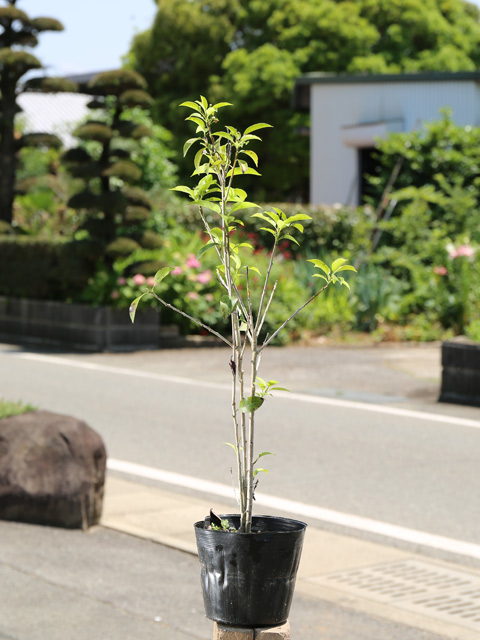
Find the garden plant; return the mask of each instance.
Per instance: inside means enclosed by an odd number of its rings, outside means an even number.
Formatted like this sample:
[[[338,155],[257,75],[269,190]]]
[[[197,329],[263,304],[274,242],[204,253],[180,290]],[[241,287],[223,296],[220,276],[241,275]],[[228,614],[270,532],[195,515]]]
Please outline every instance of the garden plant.
[[[196,135],[184,144],[184,155],[193,147],[198,147],[195,155],[193,175],[199,179],[196,187],[178,186],[174,189],[187,194],[196,208],[205,233],[205,242],[197,257],[209,252],[216,254],[218,265],[215,270],[215,279],[224,292],[219,302],[223,318],[230,323],[230,332],[227,338],[201,319],[192,317],[159,296],[154,289],[177,269],[176,265],[164,267],[156,273],[153,284],[131,303],[130,316],[133,322],[140,301],[146,296],[153,296],[158,302],[189,319],[227,344],[231,350],[230,373],[232,380],[231,413],[234,436],[233,443],[229,443],[235,453],[238,472],[238,499],[240,510],[239,532],[251,532],[254,494],[260,472],[266,471],[258,465],[260,460],[271,452],[256,453],[254,446],[256,412],[262,407],[267,396],[282,389],[278,381],[259,378],[259,367],[263,351],[294,318],[332,284],[349,286],[342,274],[356,269],[343,258],[338,258],[329,266],[321,260],[313,258],[309,260],[317,270],[313,275],[320,280],[320,285],[307,300],[287,317],[269,334],[264,331],[265,321],[275,295],[276,283],[270,281],[279,247],[284,241],[299,244],[295,236],[303,232],[302,222],[310,217],[306,214],[289,215],[276,206],[269,210],[249,201],[247,194],[237,183],[246,175],[258,176],[258,155],[249,147],[260,139],[256,132],[271,126],[265,123],[253,124],[242,132],[230,125],[218,129],[218,111],[231,105],[223,101],[212,106],[203,95],[199,100],[185,102],[181,106],[192,111],[186,119],[196,127]],[[235,242],[243,223],[240,216],[244,210],[250,210],[248,214],[263,221],[263,228],[271,237],[272,245],[269,261],[263,274],[246,258],[253,248],[247,241]],[[217,221],[215,227],[207,214],[212,211]]]

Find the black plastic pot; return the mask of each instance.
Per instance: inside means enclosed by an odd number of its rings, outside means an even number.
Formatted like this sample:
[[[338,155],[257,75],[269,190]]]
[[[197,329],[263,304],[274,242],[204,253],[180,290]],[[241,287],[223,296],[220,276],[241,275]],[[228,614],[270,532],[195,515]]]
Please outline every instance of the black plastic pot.
[[[210,523],[210,517],[194,524],[201,569],[201,578],[206,616],[216,622],[239,627],[259,627],[281,625],[288,619],[305,532],[307,524],[292,519],[264,516],[254,516],[252,530],[250,534],[215,531],[207,528]],[[238,515],[221,515],[229,520],[230,525],[238,528],[240,519]]]

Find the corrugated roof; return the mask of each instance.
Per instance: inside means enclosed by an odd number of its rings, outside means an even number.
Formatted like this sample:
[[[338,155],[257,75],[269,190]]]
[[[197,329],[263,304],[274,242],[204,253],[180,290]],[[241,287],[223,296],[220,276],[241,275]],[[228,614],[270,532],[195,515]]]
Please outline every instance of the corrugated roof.
[[[71,133],[79,121],[85,118],[89,111],[85,105],[93,98],[88,95],[76,93],[63,93],[49,94],[26,92],[18,97],[17,102],[23,111],[20,115],[25,125],[25,132],[33,132],[52,133],[58,135],[63,141],[65,146],[70,147],[75,143]]]

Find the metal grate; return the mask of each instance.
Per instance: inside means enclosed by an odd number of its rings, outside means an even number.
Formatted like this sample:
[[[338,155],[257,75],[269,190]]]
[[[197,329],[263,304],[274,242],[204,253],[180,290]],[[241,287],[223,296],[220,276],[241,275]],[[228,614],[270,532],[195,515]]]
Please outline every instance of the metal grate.
[[[424,561],[414,560],[404,561],[373,566],[331,574],[312,579],[317,583],[405,610],[441,620],[480,632],[480,575],[450,569]]]

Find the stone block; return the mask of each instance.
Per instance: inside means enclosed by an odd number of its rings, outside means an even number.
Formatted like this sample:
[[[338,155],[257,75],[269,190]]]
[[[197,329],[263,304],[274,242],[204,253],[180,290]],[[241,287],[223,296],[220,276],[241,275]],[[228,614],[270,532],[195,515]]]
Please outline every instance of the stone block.
[[[280,626],[273,627],[264,629],[256,629],[254,637],[255,640],[290,640],[290,625],[288,621]]]
[[[214,631],[213,640],[290,640],[290,626],[288,620],[285,624],[273,627],[252,629],[235,627],[214,623]]]

